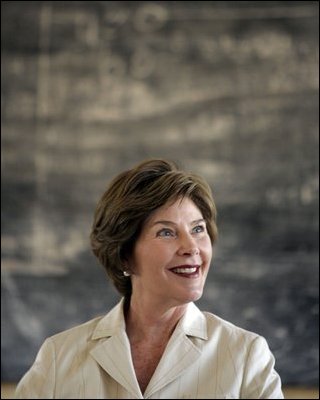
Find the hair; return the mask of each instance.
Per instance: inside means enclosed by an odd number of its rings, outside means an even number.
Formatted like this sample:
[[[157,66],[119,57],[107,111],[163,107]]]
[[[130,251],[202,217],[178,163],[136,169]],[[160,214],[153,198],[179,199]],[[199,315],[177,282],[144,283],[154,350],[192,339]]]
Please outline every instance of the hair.
[[[216,209],[211,190],[207,182],[200,176],[182,170],[173,162],[161,159],[150,159],[142,162],[130,169],[121,173],[112,180],[99,201],[95,210],[92,228],[90,235],[91,247],[93,252],[107,272],[117,290],[126,298],[130,297],[132,292],[131,279],[122,273],[127,269],[123,266],[132,254],[135,244],[146,221],[154,211],[168,202],[187,197],[191,199],[200,210],[206,223],[207,229],[212,245],[217,238]]]

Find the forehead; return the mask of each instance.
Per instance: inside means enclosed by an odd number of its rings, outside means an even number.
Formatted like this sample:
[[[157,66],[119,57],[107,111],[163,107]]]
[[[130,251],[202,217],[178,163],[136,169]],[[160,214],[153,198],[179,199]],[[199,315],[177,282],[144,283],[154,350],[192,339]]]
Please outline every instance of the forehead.
[[[152,224],[158,220],[169,220],[173,222],[179,222],[181,219],[188,222],[203,218],[202,213],[194,202],[189,198],[180,198],[173,201],[168,202],[154,211],[149,217],[146,222],[146,224]]]

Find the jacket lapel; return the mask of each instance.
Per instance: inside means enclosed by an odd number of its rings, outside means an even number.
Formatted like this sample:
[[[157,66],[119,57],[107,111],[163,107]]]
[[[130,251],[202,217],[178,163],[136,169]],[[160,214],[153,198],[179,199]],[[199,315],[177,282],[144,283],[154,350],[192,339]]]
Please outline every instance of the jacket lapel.
[[[194,346],[190,339],[183,335],[177,335],[174,340],[170,341],[164,354],[144,394],[145,398],[147,398],[168,384],[176,379],[190,366],[200,357],[201,351]]]
[[[165,386],[179,377],[184,371],[195,363],[202,353],[201,346],[202,340],[207,340],[207,329],[205,317],[203,315],[193,303],[190,303],[184,316],[178,324],[170,339],[165,351],[155,372],[143,396],[147,398]],[[203,339],[199,341],[193,341],[193,337]]]
[[[124,298],[99,322],[91,338],[98,341],[95,346],[90,352],[91,355],[102,368],[116,381],[132,394],[136,398],[143,398],[140,388],[137,381],[132,361],[130,345],[125,328],[125,322],[123,314]]]
[[[155,372],[150,381],[143,396],[139,387],[133,365],[129,340],[126,333],[123,312],[123,300],[99,322],[93,334],[92,339],[98,341],[96,345],[90,353],[99,365],[114,379],[134,396],[134,398],[147,398],[168,384],[176,379],[200,357],[202,350],[202,344],[203,340],[207,340],[207,329],[205,317],[193,303],[189,303],[185,314],[179,322],[169,341],[164,353]]]
[[[131,357],[129,341],[124,331],[106,339],[89,352],[103,369],[116,381],[132,394],[136,398],[143,398],[136,377]]]

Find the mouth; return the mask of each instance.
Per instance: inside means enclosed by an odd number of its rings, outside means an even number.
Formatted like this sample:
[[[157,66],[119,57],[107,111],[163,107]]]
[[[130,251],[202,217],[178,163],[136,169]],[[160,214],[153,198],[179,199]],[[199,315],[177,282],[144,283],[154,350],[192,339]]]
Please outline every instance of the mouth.
[[[170,269],[171,272],[178,276],[186,278],[198,278],[199,276],[200,265],[179,265],[181,266],[174,267]]]

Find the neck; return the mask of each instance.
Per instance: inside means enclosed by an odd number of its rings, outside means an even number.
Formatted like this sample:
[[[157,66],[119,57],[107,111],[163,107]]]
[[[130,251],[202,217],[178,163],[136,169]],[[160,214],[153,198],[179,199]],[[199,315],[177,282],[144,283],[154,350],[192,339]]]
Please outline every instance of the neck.
[[[145,302],[132,296],[126,315],[126,331],[131,342],[159,342],[168,341],[178,322],[186,310],[187,304],[173,307],[160,307],[150,302]]]

